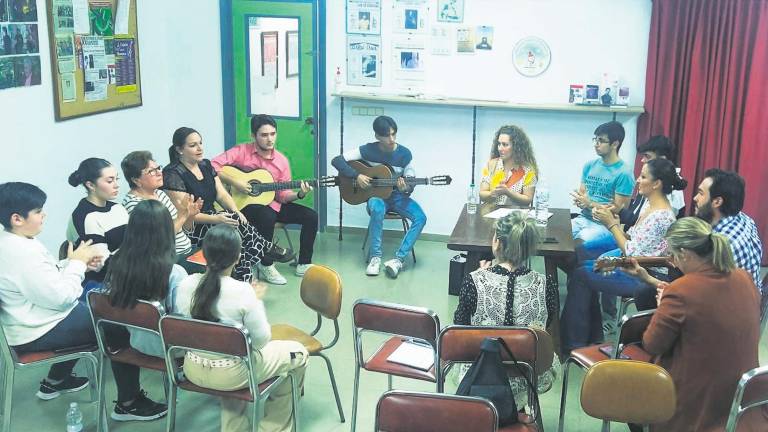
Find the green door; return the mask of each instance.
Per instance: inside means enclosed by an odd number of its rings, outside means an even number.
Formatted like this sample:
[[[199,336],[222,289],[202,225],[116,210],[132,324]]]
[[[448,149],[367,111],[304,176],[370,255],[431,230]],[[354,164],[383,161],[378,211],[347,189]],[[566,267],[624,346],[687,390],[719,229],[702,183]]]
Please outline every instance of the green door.
[[[269,114],[276,118],[278,126],[277,148],[289,159],[294,180],[317,177],[316,106],[316,33],[314,28],[316,9],[313,1],[222,0],[222,59],[224,102],[225,145],[227,149],[235,145],[251,141],[250,117],[255,114]],[[309,206],[315,206],[315,195],[311,194],[302,203]]]

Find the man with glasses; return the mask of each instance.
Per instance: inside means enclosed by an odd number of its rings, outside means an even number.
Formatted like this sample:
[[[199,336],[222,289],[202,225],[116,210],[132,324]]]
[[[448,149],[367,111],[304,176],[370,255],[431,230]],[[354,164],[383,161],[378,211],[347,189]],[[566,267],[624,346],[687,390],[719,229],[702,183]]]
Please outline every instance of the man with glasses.
[[[128,154],[121,162],[121,166],[125,179],[129,182],[130,190],[124,198],[122,203],[129,215],[138,203],[146,199],[155,199],[162,203],[168,210],[174,222],[177,262],[189,272],[198,272],[205,269],[195,264],[187,262],[186,258],[194,252],[191,242],[184,229],[192,230],[194,217],[199,213],[202,206],[201,199],[194,200],[187,193],[180,203],[173,203],[169,196],[160,189],[163,185],[162,167],[154,161],[152,154],[148,151],[135,151]]]
[[[592,217],[592,208],[609,207],[616,214],[627,205],[633,192],[635,181],[630,166],[619,157],[618,152],[625,136],[623,125],[615,120],[598,126],[594,132],[593,144],[598,158],[586,163],[583,169],[579,189],[571,193],[575,205],[581,209],[581,214],[572,220],[572,234],[577,243],[577,260],[581,260],[595,258],[603,252],[617,248],[613,236],[607,228]]]

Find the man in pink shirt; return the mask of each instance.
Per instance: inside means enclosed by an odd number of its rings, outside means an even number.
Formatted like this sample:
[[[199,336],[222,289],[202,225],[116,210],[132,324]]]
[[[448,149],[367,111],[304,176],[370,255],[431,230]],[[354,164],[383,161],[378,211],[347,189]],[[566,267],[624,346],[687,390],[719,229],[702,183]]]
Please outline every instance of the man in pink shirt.
[[[260,114],[251,117],[251,129],[253,142],[237,145],[212,160],[212,164],[224,183],[243,193],[249,193],[251,189],[247,181],[235,178],[220,170],[225,166],[231,166],[246,172],[262,169],[269,171],[275,182],[291,181],[291,174],[289,162],[285,156],[276,149],[277,127],[275,120],[270,115]],[[295,273],[301,277],[311,265],[313,247],[318,229],[318,216],[315,210],[293,202],[304,198],[313,188],[307,183],[302,181],[299,191],[281,190],[276,192],[275,199],[267,205],[250,204],[241,210],[251,224],[267,239],[273,239],[275,222],[301,225],[299,258]],[[259,265],[259,272],[264,280],[273,284],[282,285],[288,283],[274,266],[273,262],[264,257]]]

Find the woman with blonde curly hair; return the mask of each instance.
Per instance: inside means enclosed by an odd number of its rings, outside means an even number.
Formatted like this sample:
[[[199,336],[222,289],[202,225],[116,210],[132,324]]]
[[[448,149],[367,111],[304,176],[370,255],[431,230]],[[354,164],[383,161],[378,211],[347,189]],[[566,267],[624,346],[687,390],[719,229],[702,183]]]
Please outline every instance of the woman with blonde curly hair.
[[[480,190],[480,196],[483,201],[489,201],[496,200],[497,205],[514,204],[527,206],[532,203],[538,176],[538,169],[531,143],[527,135],[520,127],[512,125],[504,125],[496,132],[491,149],[490,160],[483,169]]]

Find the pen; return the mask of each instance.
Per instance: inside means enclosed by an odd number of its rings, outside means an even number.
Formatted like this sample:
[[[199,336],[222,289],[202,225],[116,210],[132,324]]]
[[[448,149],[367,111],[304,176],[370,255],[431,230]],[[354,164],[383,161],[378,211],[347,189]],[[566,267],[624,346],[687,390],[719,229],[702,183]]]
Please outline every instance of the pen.
[[[431,344],[425,341],[413,338],[403,338],[402,341],[404,342],[411,343],[415,345],[432,348]]]

